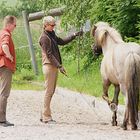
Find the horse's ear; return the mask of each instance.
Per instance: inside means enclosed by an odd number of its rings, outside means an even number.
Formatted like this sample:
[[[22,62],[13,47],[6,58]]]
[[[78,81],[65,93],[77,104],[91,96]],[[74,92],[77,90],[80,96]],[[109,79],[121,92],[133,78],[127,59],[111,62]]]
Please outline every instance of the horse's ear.
[[[95,32],[95,30],[98,28],[94,25],[91,30],[91,34],[94,38]]]

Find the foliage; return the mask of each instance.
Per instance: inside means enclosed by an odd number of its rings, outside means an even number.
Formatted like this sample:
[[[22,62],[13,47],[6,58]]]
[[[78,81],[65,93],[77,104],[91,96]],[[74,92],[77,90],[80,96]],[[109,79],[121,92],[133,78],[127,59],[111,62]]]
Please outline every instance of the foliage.
[[[120,31],[124,39],[125,39],[128,41],[133,41],[138,42],[138,37],[140,30],[139,21],[140,23],[140,10],[139,1],[135,0],[110,0],[88,0],[84,1],[78,0],[76,2],[74,1],[66,1],[67,5],[66,13],[65,14],[63,20],[64,24],[73,24],[78,27],[80,28],[80,26],[84,24],[87,19],[89,19],[93,22],[95,23],[99,21],[103,21],[108,22],[115,27]],[[86,47],[88,51],[87,51],[83,54],[87,56],[87,63],[88,63],[92,62],[93,58],[90,54],[91,50],[88,46],[90,46],[91,42],[90,40],[90,36],[86,36],[86,38],[84,38],[85,44]]]
[[[18,16],[18,11],[17,13],[16,7],[14,7],[8,6],[7,1],[2,1],[0,4],[0,17],[2,18],[6,16],[7,15],[13,15]]]
[[[87,19],[91,19],[91,22],[95,23],[100,20],[108,22],[117,28],[121,32],[123,36],[132,37],[136,38],[135,37],[139,35],[140,9],[140,1],[136,0],[84,0],[86,1],[79,0],[75,1],[75,0],[68,1],[70,0],[53,0],[55,1],[47,0],[17,0],[17,2],[14,7],[7,6],[7,1],[3,1],[0,5],[0,16],[3,17],[8,14],[12,14],[17,16],[21,15],[21,11],[25,10],[28,12],[35,12],[43,10],[47,11],[46,12],[50,9],[58,7],[65,6],[65,12],[63,16],[63,19],[62,26],[66,28],[70,26],[75,26],[78,30],[83,26]]]
[[[136,0],[125,0],[127,1],[121,0],[117,0],[117,3],[120,4],[115,6],[119,8],[118,9],[117,11],[119,15],[116,19],[115,21],[117,22],[117,26],[120,30],[123,36],[134,37],[138,35],[138,31],[136,26],[138,22],[139,18],[138,15],[140,12],[140,8],[136,6],[136,5],[138,1]]]
[[[35,79],[33,78],[35,78],[32,70],[22,68],[19,72],[18,70],[17,72],[13,79],[15,81],[30,81]]]
[[[28,12],[29,13],[37,12],[42,10],[42,5],[41,0],[16,0],[18,1],[16,5],[17,6],[17,10],[21,15],[21,11],[25,11],[24,10]]]

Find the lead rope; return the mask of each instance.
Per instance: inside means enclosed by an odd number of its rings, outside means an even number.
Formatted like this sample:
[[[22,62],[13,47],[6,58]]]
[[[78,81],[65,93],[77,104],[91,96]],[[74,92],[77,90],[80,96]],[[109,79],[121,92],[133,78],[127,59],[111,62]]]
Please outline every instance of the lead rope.
[[[85,78],[83,79],[85,79],[82,85],[81,86],[80,91],[79,89],[80,96],[81,96],[83,100],[88,106],[92,111],[92,113],[93,111],[96,117],[98,119],[96,120],[102,123],[104,122],[101,116],[99,115],[98,114],[96,110],[95,111],[96,103],[94,99],[91,103],[91,105],[84,96],[85,94],[82,93],[84,87],[87,83],[88,79],[87,80],[87,75],[85,75]],[[73,81],[72,78],[68,77],[67,78],[68,80]],[[74,85],[72,81],[71,83]]]

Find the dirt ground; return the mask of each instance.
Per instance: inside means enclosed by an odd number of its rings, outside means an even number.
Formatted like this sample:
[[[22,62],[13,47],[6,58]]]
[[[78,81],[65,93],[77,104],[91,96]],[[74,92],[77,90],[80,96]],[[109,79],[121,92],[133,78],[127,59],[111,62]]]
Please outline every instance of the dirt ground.
[[[52,110],[53,118],[58,122],[55,124],[44,124],[39,121],[41,109],[43,102],[44,91],[24,91],[16,90],[12,91],[10,97],[8,101],[7,116],[8,120],[16,125],[13,127],[4,127],[0,126],[0,140],[129,140],[140,140],[140,128],[136,131],[125,131],[120,128],[121,123],[123,119],[123,115],[124,107],[119,105],[118,112],[118,126],[116,127],[111,126],[111,115],[112,113],[107,105],[103,100],[78,93],[73,92],[67,89],[57,88],[55,95],[53,96],[52,105]]]

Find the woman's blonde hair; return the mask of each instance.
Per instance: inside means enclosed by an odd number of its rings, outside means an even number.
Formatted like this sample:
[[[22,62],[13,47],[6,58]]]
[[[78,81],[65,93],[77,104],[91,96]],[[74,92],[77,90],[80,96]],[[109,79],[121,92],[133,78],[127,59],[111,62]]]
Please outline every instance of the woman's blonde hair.
[[[45,27],[45,25],[51,23],[55,23],[57,21],[53,18],[55,17],[49,16],[47,16],[43,18],[43,27]]]

